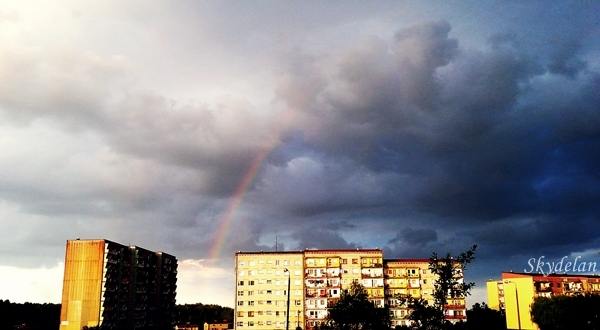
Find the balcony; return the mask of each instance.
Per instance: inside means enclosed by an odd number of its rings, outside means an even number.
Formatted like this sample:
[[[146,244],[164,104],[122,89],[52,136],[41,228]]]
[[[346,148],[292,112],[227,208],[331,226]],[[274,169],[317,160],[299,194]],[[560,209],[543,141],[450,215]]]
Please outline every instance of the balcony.
[[[450,320],[459,319],[457,320],[462,320],[466,319],[466,316],[464,315],[445,315],[445,319]]]
[[[445,309],[450,310],[462,310],[466,309],[466,306],[464,305],[445,305]]]

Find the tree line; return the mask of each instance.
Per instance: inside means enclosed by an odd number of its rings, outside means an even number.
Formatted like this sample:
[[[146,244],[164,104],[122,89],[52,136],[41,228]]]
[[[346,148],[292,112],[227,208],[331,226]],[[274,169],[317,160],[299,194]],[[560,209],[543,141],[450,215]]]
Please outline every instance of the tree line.
[[[13,303],[8,300],[0,300],[0,330],[14,330],[18,329],[41,330],[58,330],[60,326],[60,313],[61,305],[48,303],[41,304],[37,303]],[[196,324],[202,329],[204,323],[231,323],[233,320],[233,308],[210,304],[197,303],[193,304],[176,305],[177,315],[176,323],[181,324],[185,323]]]

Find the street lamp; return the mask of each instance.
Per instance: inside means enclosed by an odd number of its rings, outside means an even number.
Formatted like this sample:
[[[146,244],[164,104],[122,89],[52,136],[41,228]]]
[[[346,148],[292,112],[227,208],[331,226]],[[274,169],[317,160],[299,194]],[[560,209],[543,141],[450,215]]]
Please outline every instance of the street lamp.
[[[516,283],[509,280],[504,280],[504,283],[507,284],[511,284],[515,285],[515,289],[516,305],[517,311],[518,325],[518,329],[521,329],[520,314],[518,296],[518,291]]]
[[[287,297],[287,303],[286,322],[286,330],[289,330],[289,320],[290,302],[290,272],[286,267],[284,270],[284,273],[288,272],[288,278]]]

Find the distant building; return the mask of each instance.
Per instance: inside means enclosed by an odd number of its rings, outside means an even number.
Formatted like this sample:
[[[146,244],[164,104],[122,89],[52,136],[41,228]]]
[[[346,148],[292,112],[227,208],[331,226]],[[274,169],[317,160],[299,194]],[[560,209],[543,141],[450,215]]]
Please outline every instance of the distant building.
[[[391,299],[396,295],[408,295],[433,301],[434,277],[428,269],[429,259],[405,259],[383,260],[383,252],[379,249],[343,249],[339,250],[316,250],[273,252],[239,252],[235,255],[236,289],[235,317],[234,326],[236,330],[252,330],[285,329],[289,319],[289,329],[301,328],[309,330],[325,320],[327,313],[327,308],[339,298],[343,290],[347,290],[352,282],[356,281],[365,287],[371,301],[378,307],[390,306],[392,313],[392,326],[409,324],[407,308],[396,305],[397,299]],[[446,318],[452,321],[465,320],[465,302],[464,297],[449,302]]]
[[[105,239],[83,240],[67,240],[60,324],[60,330],[80,330],[85,326],[100,326],[107,329],[160,329],[174,327],[177,272],[177,260],[174,256],[160,252],[154,252],[135,246],[125,246]]]
[[[204,330],[224,330],[233,329],[233,327],[231,323],[229,323],[225,320],[224,322],[218,323],[216,321],[212,323],[205,323],[204,326]]]
[[[524,273],[502,272],[502,280],[491,280],[487,282],[488,305],[493,309],[498,310],[504,310],[506,317],[507,329],[539,329],[536,324],[531,321],[530,307],[536,297],[540,296],[549,297],[553,295],[567,295],[578,294],[587,292],[600,293],[600,276],[594,275],[585,275],[553,274],[547,275],[528,273]]]

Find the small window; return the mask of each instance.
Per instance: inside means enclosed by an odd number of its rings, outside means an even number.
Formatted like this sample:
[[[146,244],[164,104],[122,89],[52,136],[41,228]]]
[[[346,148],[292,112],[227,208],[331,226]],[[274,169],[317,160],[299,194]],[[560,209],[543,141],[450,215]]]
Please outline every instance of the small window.
[[[239,306],[243,306],[244,304],[244,302],[242,301],[238,301],[237,304]]]
[[[358,264],[358,259],[357,258],[353,258],[352,260],[352,264]]]
[[[238,291],[237,294],[239,296],[244,296],[244,291]]]
[[[348,260],[344,258],[345,259],[341,259],[342,263],[341,261],[342,264],[347,264],[347,262]]]
[[[244,285],[244,281],[238,281],[238,286],[243,286]]]

